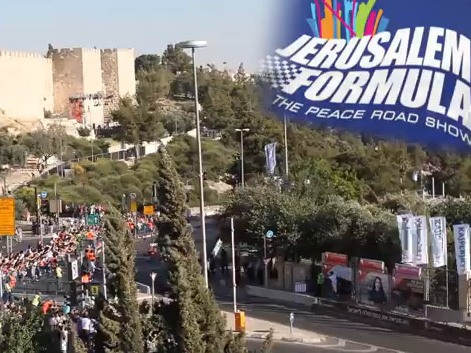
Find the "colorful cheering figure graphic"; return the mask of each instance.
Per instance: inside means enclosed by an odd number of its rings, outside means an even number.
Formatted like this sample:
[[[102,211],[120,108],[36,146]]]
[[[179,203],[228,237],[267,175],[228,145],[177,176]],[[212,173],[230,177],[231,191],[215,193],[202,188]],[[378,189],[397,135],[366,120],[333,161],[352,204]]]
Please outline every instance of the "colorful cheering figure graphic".
[[[313,0],[311,7],[311,13],[312,17],[307,19],[307,21],[315,37],[327,39],[344,39],[348,40],[353,37],[360,37],[372,35],[385,31],[388,27],[389,19],[385,17],[383,9],[375,9],[378,0]]]

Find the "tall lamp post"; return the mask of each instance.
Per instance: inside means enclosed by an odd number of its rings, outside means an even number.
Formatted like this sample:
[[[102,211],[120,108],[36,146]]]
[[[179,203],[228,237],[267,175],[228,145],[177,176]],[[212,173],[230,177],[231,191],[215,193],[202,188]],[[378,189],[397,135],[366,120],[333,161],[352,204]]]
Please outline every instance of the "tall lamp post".
[[[196,64],[196,49],[207,47],[207,41],[201,41],[191,40],[179,43],[176,46],[183,49],[191,49],[192,53],[194,81],[194,92],[196,123],[196,131],[198,151],[199,171],[200,206],[200,218],[203,241],[203,265],[205,282],[207,288],[209,287],[208,272],[208,261],[207,254],[206,233],[205,221],[204,192],[204,184],[203,171],[202,158],[201,135],[200,118],[199,113],[198,90]]]
[[[152,271],[150,275],[151,277],[151,285],[152,283],[151,292],[151,314],[153,311],[155,299],[155,281],[157,274],[158,273],[153,272]]]
[[[241,186],[243,189],[245,185],[244,160],[244,153],[243,134],[244,132],[248,132],[251,130],[247,128],[240,128],[234,130],[237,132],[240,132],[240,138],[241,158],[240,162],[241,172]]]

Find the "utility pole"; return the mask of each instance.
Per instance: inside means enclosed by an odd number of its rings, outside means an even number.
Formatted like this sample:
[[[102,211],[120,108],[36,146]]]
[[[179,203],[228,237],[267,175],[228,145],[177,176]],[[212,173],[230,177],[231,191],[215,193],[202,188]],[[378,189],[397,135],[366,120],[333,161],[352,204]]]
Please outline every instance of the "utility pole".
[[[231,218],[231,240],[232,260],[232,272],[233,292],[233,309],[235,314],[237,311],[237,289],[236,274],[236,270],[235,249],[235,241],[234,220],[235,219]]]

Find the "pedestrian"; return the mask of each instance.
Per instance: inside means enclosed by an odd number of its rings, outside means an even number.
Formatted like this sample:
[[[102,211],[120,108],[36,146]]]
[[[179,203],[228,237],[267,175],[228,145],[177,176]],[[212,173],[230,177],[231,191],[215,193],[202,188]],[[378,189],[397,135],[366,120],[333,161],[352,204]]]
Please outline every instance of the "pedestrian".
[[[329,276],[330,284],[331,282],[332,296],[335,298],[337,298],[337,278],[336,274],[332,271],[330,271]]]
[[[63,325],[59,327],[60,343],[60,352],[63,353],[67,353],[68,349],[68,343],[69,333],[65,326]]]
[[[323,273],[321,269],[317,277],[317,287],[316,296],[318,297],[322,297],[323,292],[323,288],[325,280],[324,274]]]
[[[228,256],[227,251],[223,248],[221,251],[220,259],[221,261],[221,271],[223,275],[226,275],[228,272]]]
[[[55,270],[56,277],[57,281],[57,291],[61,291],[62,289],[62,276],[63,278],[62,268],[59,266],[57,266]]]

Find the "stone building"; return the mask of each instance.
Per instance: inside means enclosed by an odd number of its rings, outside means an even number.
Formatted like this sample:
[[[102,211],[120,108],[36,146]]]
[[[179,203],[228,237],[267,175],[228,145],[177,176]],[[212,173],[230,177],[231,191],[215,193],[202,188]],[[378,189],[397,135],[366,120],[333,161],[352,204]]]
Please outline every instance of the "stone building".
[[[104,124],[110,116],[110,112],[116,108],[120,97],[129,96],[133,97],[136,92],[136,84],[134,70],[134,49],[97,49],[71,48],[69,49],[55,49],[50,52],[47,58],[39,54],[18,52],[0,51],[0,108],[7,117],[22,121],[36,121],[41,120],[48,116],[71,119],[88,126]]]
[[[39,54],[34,53],[0,50],[0,109],[5,116],[21,120],[24,122],[29,122],[44,118],[44,112],[53,110],[54,103],[53,96],[52,60],[46,58]]]

